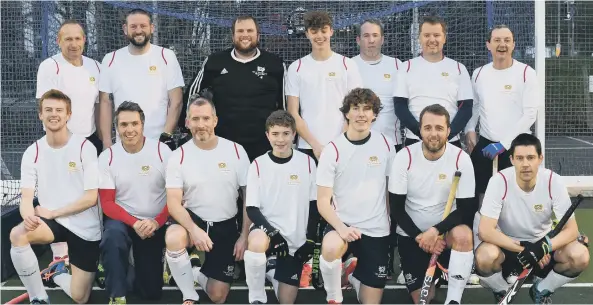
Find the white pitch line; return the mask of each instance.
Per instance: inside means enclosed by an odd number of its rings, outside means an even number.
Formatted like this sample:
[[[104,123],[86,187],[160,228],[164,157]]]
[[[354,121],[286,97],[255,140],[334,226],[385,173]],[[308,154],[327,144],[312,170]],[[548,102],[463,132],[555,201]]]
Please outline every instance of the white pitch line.
[[[588,146],[586,147],[545,147],[545,150],[572,150],[589,149],[593,149],[593,146]]]
[[[562,286],[568,288],[593,288],[593,283],[569,283]],[[0,288],[0,291],[26,291],[25,287],[21,286],[4,286]],[[386,285],[384,290],[402,290],[407,289],[405,285]],[[230,290],[248,290],[248,286],[232,286]],[[479,285],[467,285],[464,289],[483,289],[483,287]],[[163,291],[176,291],[180,290],[176,287],[172,287],[167,286],[163,287]],[[49,288],[45,287],[45,290],[50,291],[61,291],[62,289],[58,287],[53,288]],[[530,288],[533,284],[524,284],[521,288]],[[105,289],[97,287],[93,287],[93,291],[101,291]],[[314,290],[314,287],[307,287],[305,288],[300,288],[300,290]],[[447,285],[443,285],[439,288],[447,288]],[[196,290],[203,290],[200,288],[196,288]],[[269,290],[271,288],[265,287]]]
[[[590,142],[580,139],[573,137],[567,136],[567,138],[583,143],[593,146],[593,143],[591,142]]]

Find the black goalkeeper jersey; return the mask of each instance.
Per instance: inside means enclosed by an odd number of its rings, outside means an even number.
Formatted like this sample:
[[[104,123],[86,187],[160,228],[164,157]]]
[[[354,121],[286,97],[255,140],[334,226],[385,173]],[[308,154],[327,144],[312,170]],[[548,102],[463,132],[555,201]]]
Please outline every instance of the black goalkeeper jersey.
[[[283,93],[285,66],[281,58],[275,54],[262,50],[253,59],[242,62],[232,57],[233,48],[212,54],[206,58],[201,69],[185,92],[180,126],[184,124],[189,96],[209,87],[212,92],[217,114],[219,120],[215,131],[217,135],[243,145],[251,160],[264,153],[270,148],[269,142],[265,136],[265,122],[267,118],[273,111],[284,108],[284,93]]]

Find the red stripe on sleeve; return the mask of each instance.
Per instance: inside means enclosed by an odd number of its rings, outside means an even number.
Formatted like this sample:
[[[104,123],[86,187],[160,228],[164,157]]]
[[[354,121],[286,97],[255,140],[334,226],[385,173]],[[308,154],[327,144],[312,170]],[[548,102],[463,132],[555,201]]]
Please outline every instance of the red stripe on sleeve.
[[[386,137],[381,133],[382,136],[387,147],[389,152],[390,152],[390,146],[387,140],[386,141]]]
[[[302,61],[301,63],[301,59],[299,59],[298,62],[298,64],[296,72],[299,72],[301,65]]]
[[[161,54],[164,61],[167,66],[168,64],[168,63],[165,57],[165,56],[164,52],[165,48],[162,48],[162,50]]]
[[[37,163],[39,153],[38,142],[36,141],[35,143],[36,147],[36,151],[34,163]]]
[[[477,75],[476,76],[476,80],[475,78],[474,82],[477,83],[478,78],[484,66],[480,67],[480,68]]]
[[[346,63],[346,58],[347,57],[343,56],[343,64],[346,70],[348,70]]]
[[[112,149],[113,148],[109,147],[110,155],[109,166],[111,166],[113,159],[113,154]]]
[[[133,228],[134,223],[139,219],[137,219],[131,215],[115,202],[115,189],[99,189],[99,195],[101,206],[105,215],[112,219],[121,221]]]
[[[457,63],[459,75],[461,75],[460,63],[458,61]]]
[[[154,219],[158,224],[159,226],[159,228],[163,226],[165,224],[169,217],[168,208],[166,204],[163,209]]]
[[[339,152],[336,145],[335,145],[333,141],[331,142],[330,142],[333,146],[336,152],[336,160],[334,161],[338,162],[339,158]]]
[[[162,164],[163,160],[161,153],[160,146],[161,142],[159,140],[157,147],[158,155],[161,161]]]
[[[50,58],[53,60],[54,60],[56,67],[56,75],[59,74],[60,69],[59,66],[58,62],[52,57]]]
[[[406,72],[409,72],[411,67],[411,63],[409,59],[408,62],[408,66]]]
[[[396,57],[395,60],[396,70],[399,70],[398,63],[398,61]]]
[[[307,155],[308,159],[308,164],[309,172],[311,175],[311,157]]]
[[[523,72],[524,76],[523,74],[524,78],[524,84],[526,81],[526,72],[529,66],[527,64],[524,69],[524,74]]]
[[[498,175],[499,173],[502,177],[504,181],[505,186],[505,190],[503,195],[502,200],[505,200],[507,193],[507,187],[508,189],[507,180],[506,178],[499,170]]]
[[[89,140],[85,138],[85,139],[82,143],[80,149],[80,160],[82,163],[82,151],[85,144],[85,143]]]
[[[464,151],[460,149],[460,150],[457,157],[456,162],[456,167],[458,171],[459,169],[459,162],[461,154],[461,153]]]
[[[183,146],[180,147],[181,151],[181,156],[180,163],[181,165],[184,159],[184,151]]]
[[[240,160],[240,156],[238,150],[237,145],[236,143],[232,143],[234,144],[235,151],[238,159]]]
[[[255,166],[256,164],[256,170],[259,178],[260,174],[259,167],[257,160],[254,160]]]
[[[408,146],[405,147],[408,153],[409,157],[409,163],[407,169],[408,170],[410,170],[411,167],[412,157],[410,150]]]
[[[101,72],[98,62],[95,60],[93,60],[99,72]]]
[[[117,51],[114,51],[112,57],[112,58],[108,66],[108,67],[112,67],[111,66],[114,61],[115,56]]]
[[[549,190],[549,195],[550,199],[553,199],[551,191],[552,183],[552,177],[553,173],[554,172],[550,171],[549,184],[548,186]]]

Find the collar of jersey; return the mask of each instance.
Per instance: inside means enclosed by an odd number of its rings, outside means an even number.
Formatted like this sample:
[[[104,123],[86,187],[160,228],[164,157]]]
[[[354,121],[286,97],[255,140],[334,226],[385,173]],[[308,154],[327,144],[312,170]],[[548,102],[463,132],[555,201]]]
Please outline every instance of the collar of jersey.
[[[258,58],[260,55],[261,54],[259,48],[256,48],[256,54],[252,57],[248,59],[241,59],[235,56],[235,49],[234,47],[231,51],[231,57],[235,60],[242,63],[247,63],[252,61]]]

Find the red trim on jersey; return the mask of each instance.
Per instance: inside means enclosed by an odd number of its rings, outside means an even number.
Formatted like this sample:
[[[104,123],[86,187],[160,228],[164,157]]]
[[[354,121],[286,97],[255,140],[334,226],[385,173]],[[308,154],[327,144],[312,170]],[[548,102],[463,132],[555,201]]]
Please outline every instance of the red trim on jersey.
[[[552,183],[552,177],[553,173],[554,172],[550,171],[549,183],[548,187],[549,191],[549,195],[550,199],[554,199],[552,197],[551,189]]]
[[[116,220],[121,221],[128,225],[128,226],[133,227],[134,223],[139,220],[130,214],[123,208],[115,202],[116,193],[116,189],[99,189],[98,193],[99,195],[100,203],[104,214],[110,218]]]
[[[108,165],[111,166],[113,159],[113,155],[112,148],[110,147],[108,148],[110,152],[110,159]]]
[[[301,65],[302,61],[301,63],[301,59],[299,59],[298,62],[298,64],[296,72],[299,72]]]
[[[503,201],[506,198],[508,185],[507,184],[507,180],[503,173],[499,171],[498,174],[500,174],[502,177],[505,185],[505,189],[504,194],[502,198]]]
[[[232,143],[234,144],[235,151],[238,159],[240,160],[240,156],[238,150],[237,145],[236,143]]]
[[[395,61],[396,69],[397,70],[399,70],[398,63],[398,61],[396,57],[394,60]]]
[[[80,149],[81,149],[80,152],[80,160],[82,163],[82,152],[84,144],[89,140],[85,138],[85,139],[82,143]]]
[[[339,159],[339,152],[336,146],[333,142],[334,141],[330,142],[333,146],[336,152],[336,163]]]
[[[457,63],[459,74],[460,76],[461,74],[460,64],[458,61]]]
[[[169,214],[167,205],[165,205],[163,209],[154,219],[159,225],[159,227],[161,227],[165,224],[169,217]]]
[[[108,66],[108,67],[112,67],[111,66],[113,62],[117,51],[114,51],[112,57],[112,58]]]
[[[35,142],[36,148],[36,153],[34,161],[34,163],[37,163],[39,150],[38,146],[38,142],[37,141]]]
[[[160,147],[161,142],[159,140],[157,147],[158,155],[161,161],[162,163],[163,161],[163,159],[161,154]]]
[[[168,64],[168,63],[166,59],[164,54],[164,50],[165,50],[163,46],[161,54],[164,61],[167,66]]]
[[[410,150],[408,146],[405,147],[408,153],[409,157],[409,163],[407,169],[408,170],[410,170],[411,167],[412,157]]]
[[[346,58],[347,57],[343,56],[343,64],[346,70],[348,70],[346,63]]]
[[[181,152],[181,156],[180,163],[181,165],[184,159],[184,150],[182,146],[180,146]]]
[[[387,140],[386,141],[386,137],[381,133],[382,136],[387,147],[389,152],[390,152],[390,146]]]
[[[59,66],[58,62],[52,57],[50,58],[55,62],[56,68],[56,75],[59,74],[60,69]]]
[[[524,69],[524,74],[523,72],[524,76],[523,74],[524,78],[524,84],[526,81],[526,72],[529,66],[527,64]]]
[[[254,160],[254,163],[256,167],[256,170],[259,178],[260,175],[259,166],[257,160]]]
[[[456,167],[458,171],[459,169],[459,161],[461,154],[461,153],[464,151],[460,149],[460,150],[457,157],[456,162]]]
[[[483,67],[479,67],[481,68],[479,69],[475,79],[474,82],[477,83],[478,78],[484,66],[481,66]]]
[[[464,101],[461,101],[461,104],[458,105],[458,109],[461,109],[462,105],[463,107]]]
[[[99,72],[101,72],[98,62],[95,60],[93,60]]]
[[[411,63],[409,59],[408,62],[408,66],[406,72],[409,72],[411,67]]]
[[[394,140],[395,138],[396,144],[397,145],[399,145],[397,133],[398,133],[397,127],[399,120],[399,118],[396,118],[395,129]]]
[[[311,160],[310,156],[307,155],[308,159],[308,164],[309,172],[311,175]]]

